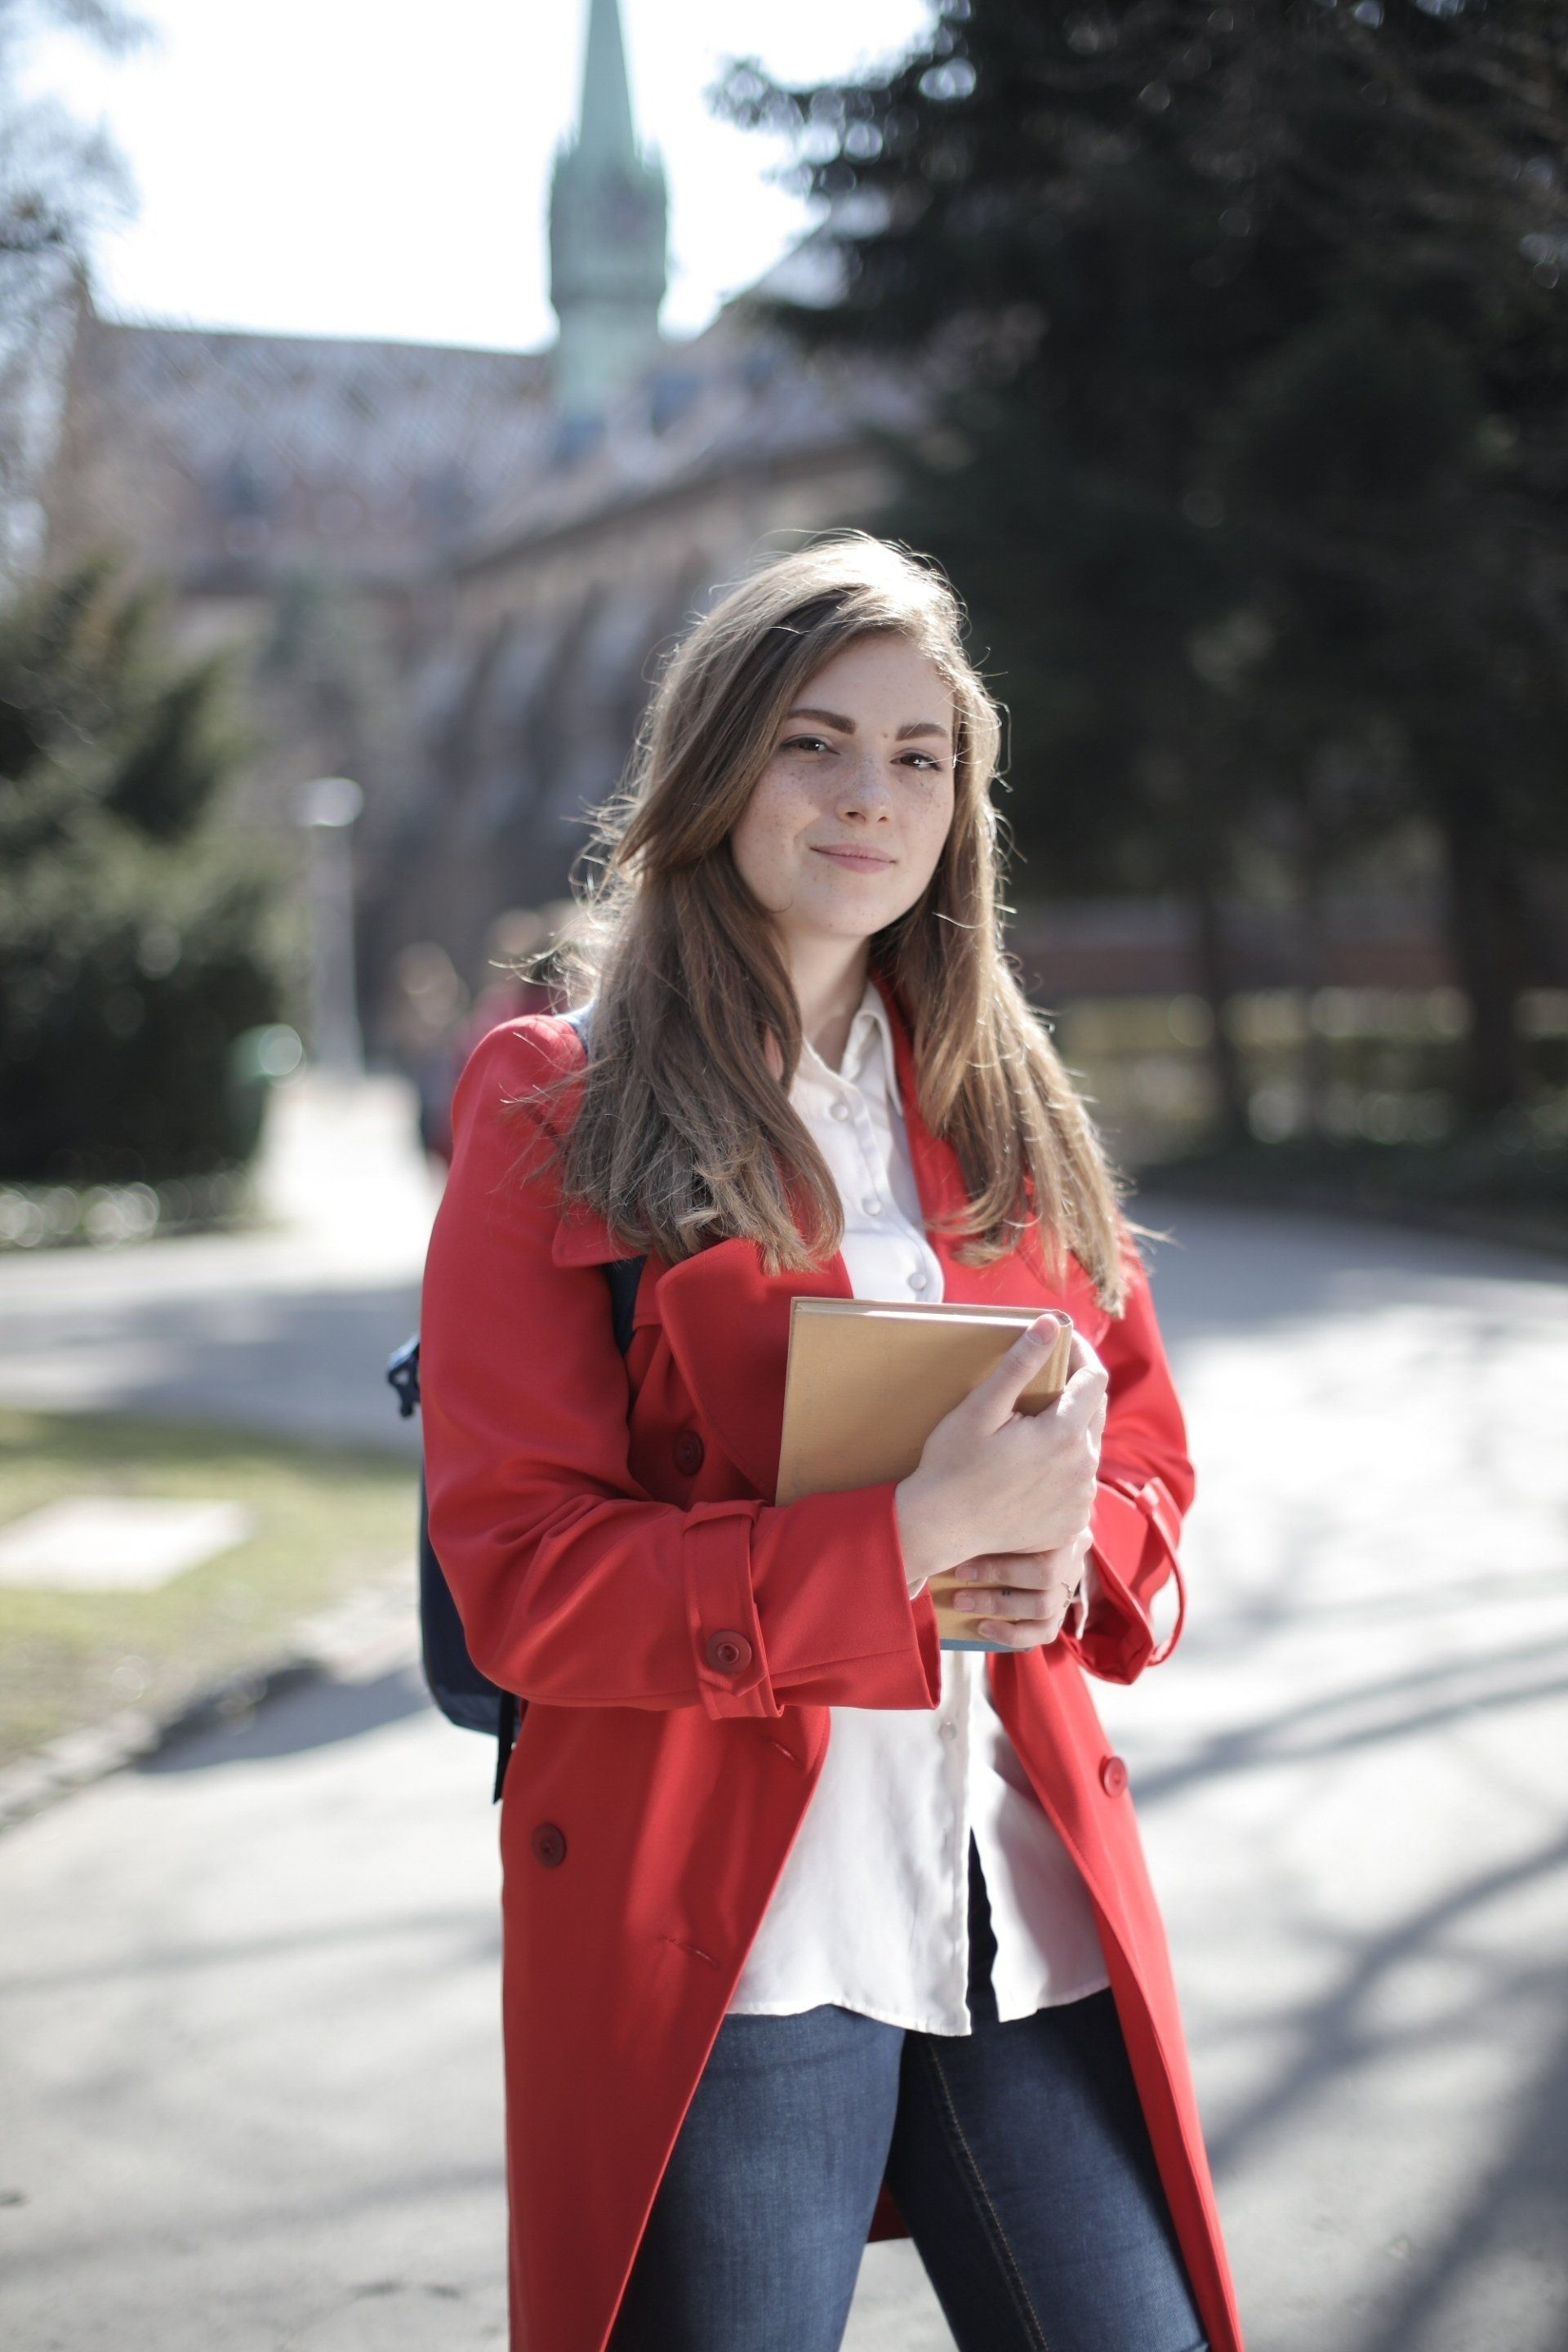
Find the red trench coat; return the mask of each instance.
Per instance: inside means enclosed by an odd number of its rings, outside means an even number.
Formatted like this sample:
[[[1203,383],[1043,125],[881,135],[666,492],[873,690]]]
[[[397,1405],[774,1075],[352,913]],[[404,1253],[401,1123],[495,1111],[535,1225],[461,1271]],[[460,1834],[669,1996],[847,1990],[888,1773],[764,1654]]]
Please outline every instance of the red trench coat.
[[[563,1019],[535,1015],[493,1030],[471,1057],[456,1097],[454,1165],[430,1245],[423,1306],[423,1406],[431,1528],[479,1666],[528,1702],[504,1783],[500,1824],[511,2352],[603,2352],[670,2149],[822,1768],[834,1706],[934,1709],[941,1693],[933,1606],[906,1589],[890,1484],[773,1507],[790,1297],[851,1295],[841,1256],[813,1276],[765,1276],[755,1244],[729,1240],[673,1266],[647,1261],[627,1359],[616,1350],[602,1264],[626,1253],[596,1218],[562,1215],[556,1180],[521,1181],[540,1114],[502,1106],[582,1062],[576,1034]],[[1037,1792],[1088,1884],[1142,2108],[1212,2352],[1243,2347],[1161,1916],[1148,1876],[1124,1768],[1110,1754],[1085,1675],[1130,1684],[1158,1655],[1147,1604],[1170,1577],[1194,1475],[1146,1283],[1140,1275],[1124,1318],[1106,1317],[1076,1261],[1064,1288],[1051,1288],[1034,1242],[990,1268],[965,1268],[934,1235],[949,1299],[1066,1306],[1107,1364],[1110,1381],[1092,1542],[1101,1591],[1081,1637],[987,1661],[994,1700]],[[921,1121],[906,1024],[889,1001],[913,1168],[927,1217],[964,1199],[957,1159]],[[886,2198],[875,2235],[900,2229]]]

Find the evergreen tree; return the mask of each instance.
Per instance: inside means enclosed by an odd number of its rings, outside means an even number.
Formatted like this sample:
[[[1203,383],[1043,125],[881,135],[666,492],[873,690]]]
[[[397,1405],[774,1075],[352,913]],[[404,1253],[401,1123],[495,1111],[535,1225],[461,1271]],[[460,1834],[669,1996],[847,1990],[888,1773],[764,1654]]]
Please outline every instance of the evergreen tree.
[[[928,392],[935,428],[895,450],[904,490],[884,525],[939,553],[967,594],[1014,716],[1015,828],[1035,883],[1179,887],[1197,903],[1211,995],[1227,987],[1215,903],[1253,840],[1293,835],[1331,856],[1414,812],[1441,845],[1452,950],[1475,1010],[1468,1099],[1486,1112],[1521,1090],[1512,1003],[1524,972],[1527,865],[1568,845],[1568,806],[1556,772],[1566,702],[1564,488],[1568,473],[1568,204],[1560,162],[1568,118],[1568,22],[1554,0],[1266,0],[1243,8],[1145,0],[1043,10],[1027,0],[945,0],[926,47],[879,80],[785,89],[748,61],[731,69],[720,100],[734,120],[793,130],[840,275],[835,299],[763,306],[809,344],[869,352],[912,371]],[[1329,770],[1356,780],[1344,807],[1320,788]]]
[[[37,1181],[157,1180],[207,1171],[242,1158],[246,1141],[230,1086],[230,1048],[244,1031],[279,1017],[280,983],[268,940],[273,888],[255,849],[217,823],[224,793],[245,747],[232,719],[223,661],[179,662],[169,653],[158,593],[121,587],[107,559],[91,559],[59,579],[36,584],[0,611],[0,1177]]]

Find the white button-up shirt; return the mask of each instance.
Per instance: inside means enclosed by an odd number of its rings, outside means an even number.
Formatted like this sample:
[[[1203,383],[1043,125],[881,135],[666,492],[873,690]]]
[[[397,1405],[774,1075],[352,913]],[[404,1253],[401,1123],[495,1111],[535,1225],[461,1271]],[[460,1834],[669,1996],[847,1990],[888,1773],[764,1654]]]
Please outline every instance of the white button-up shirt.
[[[942,1697],[935,1712],[835,1707],[824,1770],[731,2000],[732,2012],[785,2015],[831,2002],[905,2029],[967,2034],[969,1842],[977,1842],[997,1945],[992,1977],[1003,2021],[1085,1996],[1110,1983],[1092,1910],[1079,1872],[1038,1801],[991,1698],[984,1654],[942,1651]],[[837,1072],[805,1045],[790,1097],[822,1150],[844,1202],[843,1254],[854,1297],[936,1302],[943,1297],[942,1268],[925,1234],[897,1086],[889,1016],[874,984],[868,982]]]

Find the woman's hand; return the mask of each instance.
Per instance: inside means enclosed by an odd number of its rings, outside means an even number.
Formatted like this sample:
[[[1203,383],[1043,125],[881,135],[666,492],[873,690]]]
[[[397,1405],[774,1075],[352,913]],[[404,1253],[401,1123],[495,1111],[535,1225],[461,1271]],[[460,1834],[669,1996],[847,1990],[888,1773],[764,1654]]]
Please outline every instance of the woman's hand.
[[[1001,1634],[981,1626],[985,1638],[1011,1640],[1014,1623],[1052,1626],[1036,1638],[1053,1638],[1079,1579],[1094,1500],[1109,1375],[1092,1348],[1075,1329],[1071,1342],[1067,1382],[1058,1402],[1036,1415],[1016,1412],[1016,1398],[1045,1362],[1056,1335],[1055,1320],[1043,1316],[1011,1346],[994,1372],[934,1427],[917,1467],[894,1491],[900,1538],[910,1588],[971,1564],[984,1580],[983,1595],[1001,1589],[994,1570],[994,1555],[1010,1556],[1006,1587],[1022,1605],[1014,1618],[1011,1601],[996,1612],[1008,1622]],[[1059,1609],[1042,1606],[1047,1592],[1062,1594]],[[1070,1562],[1061,1556],[1076,1546],[1078,1558]]]
[[[1067,1544],[1045,1552],[1016,1555],[992,1555],[967,1561],[951,1574],[933,1579],[931,1589],[939,1608],[955,1612],[965,1633],[1018,1650],[1046,1644],[1058,1638],[1081,1583],[1091,1537],[1087,1526]]]

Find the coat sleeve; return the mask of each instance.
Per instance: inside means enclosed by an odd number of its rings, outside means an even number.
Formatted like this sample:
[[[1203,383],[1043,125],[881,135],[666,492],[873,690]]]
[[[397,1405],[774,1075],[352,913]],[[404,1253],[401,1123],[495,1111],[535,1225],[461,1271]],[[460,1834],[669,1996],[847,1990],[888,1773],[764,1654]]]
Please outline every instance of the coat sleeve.
[[[506,1024],[483,1040],[467,1066],[454,1101],[454,1159],[427,1256],[422,1307],[421,1387],[430,1532],[477,1666],[500,1687],[549,1706],[703,1706],[710,1716],[776,1717],[789,1702],[908,1709],[936,1706],[942,1688],[935,1608],[924,1592],[911,1601],[898,1535],[892,1483],[778,1507],[751,1497],[680,1507],[652,1496],[629,1468],[629,1372],[616,1343],[604,1265],[557,1264],[552,1252],[562,1210],[555,1171],[535,1171],[564,1112],[545,1109],[540,1085],[573,1067],[560,1024],[535,1018]]]
[[[1145,1668],[1167,1659],[1180,1637],[1185,1614],[1185,1586],[1177,1554],[1182,1524],[1195,1492],[1195,1475],[1188,1454],[1184,1423],[1157,1323],[1146,1272],[1140,1262],[1131,1273],[1126,1313],[1112,1320],[1099,1349],[1109,1374],[1108,1402],[1091,1531],[1092,1601],[1079,1632],[1064,1627],[1062,1636],[1088,1671],[1107,1681],[1131,1684]],[[1173,1596],[1173,1620],[1162,1638],[1152,1613],[1157,1595],[1163,1618]]]

